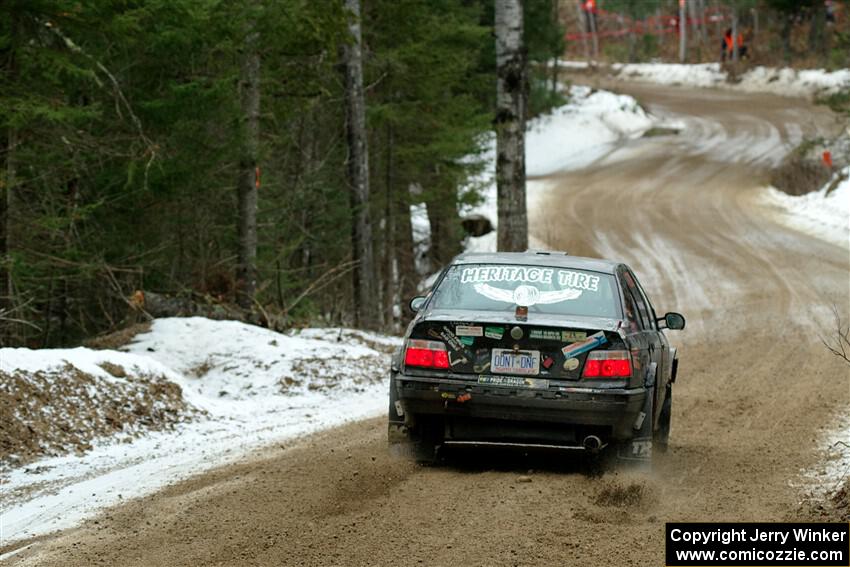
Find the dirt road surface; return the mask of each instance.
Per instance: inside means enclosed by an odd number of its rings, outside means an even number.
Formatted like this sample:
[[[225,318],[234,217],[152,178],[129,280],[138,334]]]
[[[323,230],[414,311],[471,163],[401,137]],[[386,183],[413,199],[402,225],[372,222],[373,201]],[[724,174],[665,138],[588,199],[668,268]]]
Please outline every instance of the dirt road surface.
[[[9,561],[14,565],[592,565],[662,565],[664,521],[779,520],[801,517],[800,473],[818,459],[818,437],[850,403],[849,371],[825,351],[818,336],[831,330],[831,303],[848,310],[849,250],[810,238],[777,224],[754,200],[769,168],[804,135],[827,132],[836,125],[827,110],[794,99],[630,84],[619,89],[636,96],[652,113],[681,121],[681,134],[632,140],[591,168],[547,177],[548,194],[530,216],[534,235],[572,253],[624,259],[636,269],[659,309],[681,311],[689,319],[686,331],[670,335],[682,352],[675,396],[671,450],[651,474],[599,471],[589,464],[542,457],[472,455],[439,468],[424,468],[387,455],[384,419],[373,419],[323,433],[288,447],[269,449],[248,462],[207,473],[112,510],[80,527],[38,541]]]

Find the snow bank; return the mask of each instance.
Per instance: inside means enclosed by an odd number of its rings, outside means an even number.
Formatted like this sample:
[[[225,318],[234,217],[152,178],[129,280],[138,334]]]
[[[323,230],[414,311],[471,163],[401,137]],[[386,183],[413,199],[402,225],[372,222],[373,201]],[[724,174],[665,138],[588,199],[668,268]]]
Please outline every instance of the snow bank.
[[[527,128],[526,142],[526,172],[529,177],[542,177],[561,171],[585,167],[609,154],[617,142],[639,137],[659,122],[645,112],[633,97],[582,86],[572,86],[570,90],[570,102],[547,114],[530,121]],[[495,176],[496,154],[495,135],[486,140],[485,149],[480,158],[487,164],[480,175],[471,182],[467,190],[477,189],[483,200],[479,206],[467,208],[462,214],[481,214],[490,219],[495,229],[498,221]],[[466,251],[496,251],[496,230],[486,235],[467,238]],[[528,210],[538,207],[539,198],[545,190],[546,182],[532,179],[526,182]],[[530,241],[530,247],[544,249],[548,246],[540,241]]]
[[[130,352],[146,356],[174,369],[182,378],[179,382],[188,401],[219,416],[241,415],[248,407],[252,412],[268,404],[275,405],[279,396],[298,396],[321,390],[352,391],[363,383],[383,379],[370,366],[381,363],[382,353],[363,345],[333,340],[329,334],[306,333],[304,337],[297,335],[290,336],[235,321],[215,321],[199,317],[162,319],[154,321],[152,332],[137,336],[135,341],[127,347]],[[316,372],[317,368],[336,364],[326,372]]]
[[[4,417],[0,425],[0,471],[41,457],[87,451],[99,438],[116,437],[126,440],[191,419],[197,410],[185,402],[179,384],[181,378],[165,366],[147,358],[114,351],[95,351],[84,348],[45,350],[22,349],[0,349],[0,412]]]
[[[585,86],[575,86],[570,89],[571,102],[558,108],[550,114],[539,117],[530,122],[526,139],[526,172],[528,176],[545,176],[561,170],[574,169],[588,165],[609,151],[612,143],[625,139],[639,137],[654,125],[653,119],[641,108],[633,97],[601,90],[595,91]]]
[[[832,94],[850,88],[850,69],[842,69],[830,72],[823,69],[797,70],[790,68],[775,68],[759,66],[749,70],[736,80],[732,80],[719,63],[693,64],[649,63],[639,64],[613,64],[609,67],[621,78],[651,82],[660,84],[720,88],[753,92],[770,93],[783,96],[802,97],[812,97]],[[586,69],[590,67],[586,63],[573,61],[563,61],[558,64],[566,69]]]
[[[850,69],[843,69],[830,72],[822,69],[802,70],[796,70],[789,68],[771,68],[759,66],[745,73],[738,84],[732,88],[749,92],[766,92],[784,96],[805,97],[828,95],[850,88]]]
[[[108,382],[123,380],[104,369],[120,365],[132,379],[134,373],[159,375],[180,386],[185,402],[205,411],[190,422],[177,423],[172,430],[152,431],[138,438],[127,438],[126,434],[97,440],[85,454],[50,457],[0,473],[0,546],[21,539],[72,526],[101,509],[125,499],[140,496],[191,475],[243,458],[250,450],[386,411],[388,352],[400,343],[401,339],[346,329],[310,329],[284,334],[232,321],[215,321],[197,318],[156,320],[148,333],[138,335],[124,352],[81,349],[50,350],[0,349],[0,370],[9,373],[49,372],[70,365]]]
[[[717,87],[727,82],[727,74],[723,71],[718,63],[698,64],[691,65],[675,64],[647,63],[649,64],[615,64],[610,67],[622,78],[636,79],[666,85],[682,85],[698,87]]]
[[[843,247],[850,247],[850,166],[835,174],[832,180],[818,191],[800,196],[791,196],[772,187],[767,188],[761,198],[761,203],[776,212],[781,222],[795,229]],[[839,179],[838,175],[844,178],[827,194],[830,187]]]

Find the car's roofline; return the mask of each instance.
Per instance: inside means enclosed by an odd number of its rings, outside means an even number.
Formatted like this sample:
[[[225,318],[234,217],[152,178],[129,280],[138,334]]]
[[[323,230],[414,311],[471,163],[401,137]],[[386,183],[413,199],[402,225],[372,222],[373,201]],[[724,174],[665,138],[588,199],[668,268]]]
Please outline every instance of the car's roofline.
[[[609,274],[614,274],[621,262],[585,257],[571,256],[564,252],[556,251],[528,251],[524,252],[468,252],[460,254],[453,259],[450,265],[483,264],[505,264],[528,265],[577,269]]]

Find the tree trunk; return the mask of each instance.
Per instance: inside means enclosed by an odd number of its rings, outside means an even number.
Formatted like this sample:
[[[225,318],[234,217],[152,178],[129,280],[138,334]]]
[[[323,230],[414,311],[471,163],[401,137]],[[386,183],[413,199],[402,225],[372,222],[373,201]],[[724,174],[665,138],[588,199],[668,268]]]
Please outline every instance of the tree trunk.
[[[625,34],[627,38],[628,51],[627,56],[627,60],[630,64],[636,62],[636,40],[635,31],[634,31],[637,19],[630,14],[628,25],[626,20],[622,15],[618,15],[618,21],[622,30]]]
[[[523,9],[521,0],[496,0],[495,25],[497,69],[497,110],[495,122],[497,137],[497,162],[496,167],[498,222],[497,245],[499,251],[522,251],[528,248],[528,235],[525,184],[525,129],[528,86],[525,50],[523,44]]]
[[[418,275],[416,271],[414,242],[408,188],[403,188],[394,199],[396,210],[396,255],[398,267],[399,293],[402,304],[402,313],[404,314],[405,303],[414,297],[417,291]]]
[[[679,0],[679,19],[678,23],[679,37],[679,57],[680,63],[685,63],[687,59],[687,33],[686,0]]]
[[[3,178],[0,184],[0,313],[10,314],[14,307],[11,253],[13,249],[11,224],[14,214],[14,206],[17,171],[16,155],[18,142],[18,133],[16,127],[9,125],[6,134],[5,169]],[[7,76],[10,82],[15,81],[17,72],[15,56],[16,45],[15,36],[17,32],[14,10],[12,16],[11,39],[7,61]],[[0,325],[0,346],[10,346],[14,340],[15,330],[12,323]]]
[[[431,267],[438,269],[450,262],[453,257],[462,251],[461,243],[463,238],[462,224],[458,212],[457,191],[453,182],[444,180],[439,177],[439,172],[435,172],[434,178],[426,194],[425,202],[430,231],[429,259]]]
[[[755,43],[755,38],[759,36],[760,31],[759,14],[758,8],[754,7],[751,11],[753,19],[753,32],[752,37],[753,41],[751,43]]]
[[[590,25],[590,29],[592,38],[593,56],[593,60],[597,61],[599,57],[599,46],[597,30],[597,24],[596,13],[592,11],[588,11],[587,13]]]
[[[0,313],[10,313],[14,308],[11,263],[12,240],[11,235],[11,221],[13,213],[13,203],[17,172],[15,156],[17,141],[17,130],[13,127],[8,127],[7,136],[5,174],[3,182],[0,186]],[[0,335],[0,345],[10,345],[13,333],[12,324],[4,325],[4,330]]]
[[[395,325],[395,306],[400,304],[398,296],[398,271],[396,233],[396,208],[393,201],[395,197],[394,188],[393,152],[394,138],[394,133],[392,125],[388,125],[386,129],[387,139],[385,182],[386,187],[385,204],[385,231],[384,248],[385,252],[384,279],[385,283],[384,290],[384,304],[385,320],[390,331],[394,332],[398,330]]]
[[[376,272],[374,259],[369,202],[369,173],[362,63],[360,14],[360,0],[344,0],[349,16],[350,41],[344,46],[345,90],[348,155],[347,172],[352,212],[352,239],[353,257],[357,264],[354,274],[355,326],[376,330],[381,327],[383,318],[374,277]]]
[[[662,14],[661,9],[657,7],[655,18],[657,30],[658,38],[659,51],[663,51],[663,47],[665,43],[665,32],[664,34],[665,23]]]
[[[789,13],[787,13],[783,15],[783,24],[781,32],[781,36],[783,49],[783,59],[787,64],[791,58],[791,36],[793,16]]]
[[[824,31],[826,12],[824,1],[815,2],[812,10],[808,41],[809,49],[811,53],[822,54],[824,45]]]
[[[258,172],[260,95],[260,70],[259,35],[256,29],[256,23],[253,13],[246,24],[246,36],[244,42],[240,72],[239,89],[240,93],[242,130],[242,144],[239,165],[239,174],[237,187],[238,203],[238,248],[236,280],[237,301],[241,308],[249,309],[253,306],[257,285],[257,210],[259,177]]]
[[[700,33],[700,23],[699,4],[699,0],[691,0],[688,4],[688,13],[691,20],[691,28],[692,44],[695,40],[699,45],[698,54],[698,59],[701,57],[704,45],[703,38]]]
[[[737,10],[733,7],[732,14],[732,43],[733,47],[732,60],[737,63],[739,59],[739,54],[740,46],[738,40],[738,17]]]
[[[577,22],[582,38],[584,55],[586,61],[590,61],[590,53],[587,35],[587,28],[585,15],[582,6],[582,0],[578,0],[576,4],[577,12]]]

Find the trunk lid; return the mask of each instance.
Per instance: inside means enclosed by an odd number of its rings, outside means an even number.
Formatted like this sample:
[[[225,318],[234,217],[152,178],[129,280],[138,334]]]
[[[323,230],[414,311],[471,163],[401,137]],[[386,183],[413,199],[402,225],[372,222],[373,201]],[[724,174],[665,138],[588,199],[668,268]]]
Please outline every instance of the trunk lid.
[[[529,316],[529,321],[520,322],[512,317],[491,317],[484,321],[458,318],[459,313],[453,310],[450,315],[431,316],[415,325],[409,338],[444,342],[448,352],[450,374],[471,375],[499,375],[549,378],[567,380],[579,380],[588,352],[593,350],[622,349],[624,344],[617,331],[619,324],[618,320],[584,318],[568,321],[561,317]],[[482,313],[476,312],[480,319]]]

